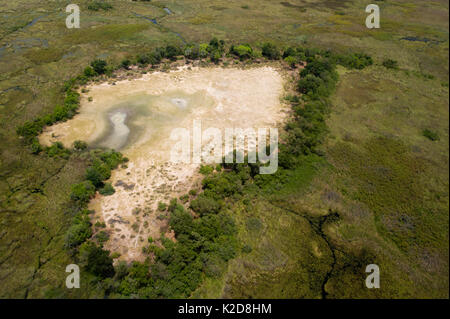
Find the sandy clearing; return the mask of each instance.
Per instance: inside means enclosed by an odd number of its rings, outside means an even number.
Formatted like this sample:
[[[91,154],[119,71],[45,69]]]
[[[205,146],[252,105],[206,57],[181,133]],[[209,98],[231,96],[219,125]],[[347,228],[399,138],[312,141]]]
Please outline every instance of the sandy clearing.
[[[120,259],[129,261],[146,259],[141,248],[146,245],[149,236],[157,240],[164,232],[168,238],[174,235],[168,232],[166,213],[158,212],[157,205],[159,201],[167,202],[172,198],[186,194],[190,188],[199,187],[200,177],[197,164],[176,164],[169,161],[170,150],[176,142],[169,139],[171,130],[178,127],[188,129],[192,133],[193,119],[201,120],[203,130],[211,126],[222,130],[226,128],[253,128],[276,127],[285,117],[285,108],[280,101],[283,93],[283,76],[275,68],[267,66],[248,69],[222,68],[192,68],[182,67],[175,71],[148,73],[137,79],[120,81],[113,85],[106,83],[91,85],[87,94],[83,94],[79,114],[69,121],[51,126],[39,137],[42,144],[48,144],[57,140],[69,147],[76,140],[83,140],[92,144],[102,138],[110,125],[108,115],[116,105],[125,105],[137,96],[147,95],[153,97],[142,108],[152,111],[129,117],[128,126],[141,132],[130,137],[127,145],[120,150],[130,160],[126,168],[121,168],[114,171],[110,181],[116,189],[116,193],[106,197],[98,194],[90,203],[90,208],[95,210],[94,222],[98,220],[106,222],[106,230],[110,235],[109,241],[105,244],[105,248],[121,254]],[[88,96],[93,98],[92,102],[87,101]]]

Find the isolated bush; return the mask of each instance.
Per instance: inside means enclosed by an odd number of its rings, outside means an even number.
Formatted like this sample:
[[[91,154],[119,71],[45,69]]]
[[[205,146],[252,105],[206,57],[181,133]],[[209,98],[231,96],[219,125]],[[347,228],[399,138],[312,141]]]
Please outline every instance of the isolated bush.
[[[440,138],[437,132],[432,131],[428,129],[426,129],[422,131],[422,135],[432,141],[436,141],[440,140]]]
[[[222,54],[219,50],[215,50],[211,52],[210,56],[211,62],[215,63],[217,64],[220,60],[222,58]]]
[[[105,228],[106,226],[105,222],[103,222],[97,221],[94,225],[95,227],[100,228]]]
[[[73,143],[73,149],[76,151],[81,151],[86,149],[87,147],[87,143],[83,141],[77,140]]]
[[[213,63],[218,63],[222,57],[224,53],[224,47],[225,43],[223,40],[219,40],[216,38],[212,38],[208,45],[205,44],[202,49],[202,55],[205,56],[209,53],[210,58]]]
[[[95,59],[97,60],[92,61],[90,65],[97,74],[103,74],[105,73],[107,64],[106,61],[99,59]]]
[[[253,52],[252,48],[248,45],[240,45],[236,46],[232,45],[229,52],[237,56],[242,60],[246,59],[251,58]]]
[[[105,183],[103,187],[99,190],[99,193],[102,195],[107,196],[111,195],[115,193],[115,189],[114,188],[111,184],[112,183]]]
[[[383,66],[389,69],[397,69],[398,67],[398,62],[394,60],[390,59],[387,59],[382,62],[382,64]]]
[[[280,57],[280,53],[278,49],[274,44],[270,43],[265,43],[262,47],[262,55],[266,57],[271,60],[278,60]]]

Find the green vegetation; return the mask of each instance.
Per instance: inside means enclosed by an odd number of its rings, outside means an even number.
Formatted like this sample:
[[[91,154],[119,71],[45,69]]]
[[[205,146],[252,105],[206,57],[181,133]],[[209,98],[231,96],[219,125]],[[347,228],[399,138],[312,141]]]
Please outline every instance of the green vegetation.
[[[214,168],[212,166],[208,165],[201,165],[201,166],[199,170],[201,174],[206,175],[207,175],[213,172],[214,170]]]
[[[448,2],[426,3],[414,0],[402,4],[383,1],[383,28],[369,31],[362,25],[366,15],[360,6],[347,2],[313,0],[301,5],[266,1],[243,11],[242,3],[198,1],[177,1],[172,15],[165,15],[159,2],[110,1],[115,10],[87,11],[88,19],[81,29],[67,32],[59,15],[51,15],[29,27],[39,9],[58,13],[61,9],[57,2],[33,3],[17,7],[16,2],[5,2],[5,11],[15,19],[4,17],[0,33],[7,46],[0,49],[2,76],[0,80],[0,173],[0,222],[5,226],[0,239],[1,298],[49,298],[160,297],[167,296],[265,298],[448,298]],[[79,103],[64,100],[75,96],[79,85],[105,79],[125,58],[142,65],[166,63],[165,48],[169,45],[182,49],[186,58],[218,63],[234,56],[250,65],[262,50],[261,44],[274,40],[285,63],[293,68],[314,62],[329,63],[325,78],[311,69],[307,73],[314,84],[295,85],[305,93],[289,92],[293,117],[282,134],[283,148],[294,152],[286,157],[281,149],[279,171],[272,176],[252,175],[252,167],[232,165],[206,177],[203,191],[189,191],[191,203],[199,193],[204,204],[216,203],[202,214],[172,205],[173,211],[162,214],[176,227],[196,230],[174,242],[163,239],[149,243],[148,257],[159,261],[112,266],[111,256],[95,243],[97,234],[90,237],[82,212],[97,188],[84,177],[98,155],[82,149],[70,151],[56,144],[47,148],[39,144],[37,136],[46,126],[72,118]],[[221,254],[220,232],[197,230],[198,226],[215,216],[229,218],[234,225],[229,233],[236,244],[232,254]],[[76,262],[84,267],[81,289],[64,289],[65,265]],[[367,290],[364,285],[364,266],[376,262],[382,270],[382,290]],[[92,65],[84,75],[86,65],[98,58],[108,61],[103,75],[96,74]],[[221,52],[211,50],[210,39],[216,35],[228,41]],[[157,18],[157,25],[130,12]],[[401,66],[402,72],[385,72],[392,65]],[[213,240],[202,241],[209,233],[217,235]],[[403,39],[406,35],[413,35],[422,41]],[[184,46],[176,33],[180,34],[190,45]],[[370,58],[353,52],[370,53]],[[19,264],[21,271],[10,273]],[[17,129],[20,138],[10,133]],[[240,49],[227,50],[231,44]],[[68,254],[60,253],[66,245]]]
[[[111,195],[115,193],[115,190],[111,184],[112,183],[105,183],[103,187],[99,190],[99,193],[102,195],[107,196]]]
[[[107,11],[113,9],[113,6],[110,4],[106,2],[102,1],[94,1],[87,6],[88,10],[95,11],[103,10]]]
[[[109,239],[109,234],[105,231],[103,230],[99,232],[94,237],[101,246]],[[114,259],[113,254],[111,254],[111,258]]]
[[[294,56],[288,56],[284,58],[284,61],[289,64],[289,65],[291,68],[295,68],[296,64],[300,62],[298,58]]]
[[[189,192],[189,195],[194,196],[198,195],[197,194],[197,191],[193,189],[192,188]]]
[[[232,45],[230,49],[230,53],[240,58],[240,60],[243,60],[251,58],[253,54],[253,50],[250,45],[246,44],[247,45]]]
[[[95,187],[92,183],[91,181],[84,181],[80,183],[73,185],[72,188],[71,194],[70,196],[73,201],[76,201],[82,203],[87,203],[90,199],[90,198],[94,196],[95,192]]]
[[[179,200],[180,198],[180,200],[183,204],[187,202],[189,199],[189,195],[187,194],[185,195],[180,196]]]
[[[197,217],[189,213],[175,198],[168,205],[162,202],[158,203],[158,211],[169,213],[169,226],[175,231],[177,243],[162,237],[158,246],[152,238],[142,252],[154,256],[154,263],[135,263],[128,269],[124,270],[124,275],[110,291],[114,296],[127,296],[136,295],[143,298],[169,297],[173,298],[188,296],[204,282],[204,277],[219,280],[223,274],[226,263],[237,255],[239,244],[235,222],[226,208],[235,206],[242,197],[244,206],[252,206],[249,196],[262,201],[267,192],[279,194],[278,197],[286,196],[300,185],[307,185],[315,173],[307,163],[320,163],[321,148],[328,131],[326,119],[329,114],[330,98],[338,82],[337,63],[349,69],[362,69],[373,64],[372,58],[364,54],[334,55],[327,51],[305,49],[300,47],[288,48],[280,55],[274,45],[265,43],[262,54],[269,59],[292,58],[296,60],[291,67],[305,59],[306,65],[299,73],[300,77],[296,86],[299,94],[285,97],[291,104],[294,116],[286,125],[284,143],[280,144],[279,169],[275,175],[257,175],[259,164],[223,164],[225,170],[207,165],[201,166],[200,172],[205,175],[202,184],[204,192],[190,201],[189,206]],[[344,259],[339,259],[322,227],[339,221],[339,214],[334,212],[321,218],[305,215],[301,217],[314,226],[315,236],[324,241],[335,261],[332,270],[335,274],[332,278],[323,265],[314,265],[319,273],[307,294],[319,294],[324,298],[334,293],[332,288],[326,289],[327,285],[332,285],[339,277],[353,277],[366,262],[374,262],[375,256],[368,248],[361,254],[354,255],[350,252],[344,252]],[[91,162],[86,171],[86,181],[74,186],[73,200],[85,204],[97,188],[103,195],[114,192],[111,184],[102,182],[110,177],[110,171],[124,160],[119,153],[111,152],[91,155]],[[68,247],[80,246],[78,255],[88,271],[100,278],[111,277],[110,258],[107,253],[90,241],[84,224],[77,222],[72,225],[67,235]],[[150,61],[156,63],[164,58],[172,59],[181,52],[174,47],[155,49],[150,55],[138,55],[137,60],[141,64]],[[388,236],[402,249],[410,249],[412,233],[399,237],[400,230],[378,225],[379,232]],[[250,234],[258,234],[265,229],[264,223],[259,217],[249,217],[244,222],[244,230]],[[205,55],[201,50],[210,53],[212,47],[224,51],[220,41],[214,39],[207,45],[199,45],[198,59]],[[251,58],[253,54],[240,53],[254,51],[231,45],[229,52],[240,59]],[[95,235],[94,239],[101,244],[107,240],[107,234],[103,231]],[[242,254],[251,255],[253,249],[247,243],[241,247]],[[90,251],[101,251],[99,260],[89,257]],[[427,227],[433,227],[428,220],[422,219],[421,224]],[[277,207],[280,199],[267,203]],[[198,47],[190,45],[183,52],[193,53],[188,49]],[[184,196],[181,202],[187,202],[190,197]],[[137,232],[139,225],[134,223],[133,227]],[[378,209],[367,204],[375,213]],[[421,244],[429,244],[424,237]],[[387,196],[381,194],[378,202]],[[376,176],[370,176],[367,180],[374,180]],[[189,194],[196,197],[195,190]],[[413,191],[407,189],[405,195]],[[410,183],[404,180],[399,183]],[[363,197],[358,199],[365,202]]]
[[[163,203],[164,202],[159,202],[158,205],[158,210],[161,211],[166,211],[167,207],[167,204]]]
[[[92,232],[89,214],[90,213],[88,210],[84,209],[77,214],[74,218],[70,227],[66,234],[65,240],[67,248],[73,248],[78,246],[84,242],[92,236]]]
[[[278,60],[280,57],[280,52],[279,50],[274,44],[270,43],[264,43],[262,47],[262,55],[266,57],[271,60]]]
[[[142,298],[150,298],[167,297],[176,298],[188,295],[202,282],[203,274],[209,277],[213,277],[219,275],[227,261],[235,256],[237,242],[233,235],[235,231],[233,223],[229,216],[222,214],[216,214],[195,219],[179,204],[170,214],[170,226],[176,232],[177,244],[165,238],[161,239],[163,249],[149,241],[150,245],[145,251],[155,255],[155,261],[152,265],[134,262],[128,270],[126,275],[120,282],[119,288],[114,292],[126,296],[137,295]],[[151,268],[151,276],[148,269]]]
[[[82,151],[86,149],[87,149],[87,144],[86,142],[77,140],[73,144],[73,149],[76,151]]]
[[[432,141],[438,141],[440,138],[437,132],[427,129],[426,129],[422,131],[422,135]]]
[[[213,198],[204,195],[200,195],[200,196],[191,202],[190,207],[197,213],[201,216],[209,214],[217,214],[220,209],[220,204]]]
[[[49,157],[61,157],[66,159],[69,158],[70,154],[70,150],[64,148],[61,142],[55,142],[49,147],[45,147],[45,151]],[[35,140],[34,139],[31,148],[32,146],[33,153],[37,153],[39,152],[34,152],[34,146]]]
[[[16,131],[18,135],[22,136],[26,143],[30,144],[34,142],[35,137],[41,133],[44,127],[55,123],[61,121],[66,121],[74,116],[79,105],[79,94],[71,89],[71,87],[66,89],[66,96],[64,100],[64,105],[62,106],[59,105],[55,107],[52,113],[45,116],[41,118],[38,118],[32,121],[26,121],[23,125],[18,127]],[[55,148],[60,148],[58,144]]]
[[[109,255],[109,252],[102,249],[91,242],[86,242],[81,245],[79,252],[79,256],[80,262],[85,268],[88,271],[99,278],[102,279],[113,276],[115,272],[112,264],[113,260]]]
[[[209,43],[193,44],[187,44],[183,50],[183,54],[187,59],[194,60],[200,58],[208,58],[209,56],[210,61],[214,63],[218,63],[223,56],[225,52],[225,42],[222,40],[218,40],[217,38],[213,38]]]
[[[262,177],[257,174],[258,164],[226,164],[224,170],[207,165],[201,167],[200,172],[206,176],[202,183],[204,192],[191,201],[189,206],[198,217],[194,218],[174,197],[168,205],[162,202],[158,203],[158,211],[169,211],[169,225],[175,232],[177,240],[176,244],[165,238],[160,239],[162,247],[156,246],[152,239],[142,252],[155,255],[155,262],[150,265],[134,263],[112,293],[128,296],[137,294],[142,297],[178,297],[187,296],[201,284],[203,275],[213,278],[219,278],[223,272],[227,261],[236,256],[238,244],[234,222],[230,215],[224,211],[226,202],[233,203],[246,193],[249,186],[253,184],[263,190],[276,181],[280,186],[287,182],[283,177],[287,171],[270,176]],[[322,100],[331,94],[337,80],[334,63],[328,58],[317,51],[315,56],[309,55],[309,64],[300,72],[301,78],[298,84],[299,91],[303,93],[303,105],[298,97],[291,98],[296,116],[293,122],[289,123],[286,128],[290,136],[282,147],[290,157],[280,160],[285,169],[295,168],[299,162],[298,157],[310,154],[322,141],[326,128],[324,117],[327,112],[327,103]],[[84,182],[73,185],[71,196],[74,203],[74,210],[78,212],[66,235],[66,245],[89,272],[101,279],[113,276],[112,259],[108,253],[91,241],[91,225],[85,208],[87,203],[97,190],[104,195],[111,195],[115,191],[110,183],[103,182],[111,177],[111,170],[126,161],[119,152],[112,151],[90,151]],[[151,56],[163,56],[170,59],[180,53],[176,48],[168,46],[164,49],[156,49]],[[264,47],[264,55],[270,59],[279,59],[281,55],[274,46],[267,43]],[[250,218],[247,222],[247,229],[252,232],[261,231],[262,223],[258,218]],[[98,59],[90,64],[97,75],[103,73],[107,64]],[[108,238],[108,233],[101,231],[92,238],[102,245]],[[216,50],[223,51],[223,42],[213,38],[208,46]],[[304,85],[303,79],[309,77],[317,79],[318,86],[309,87]],[[243,58],[240,48],[232,45],[229,53],[237,52],[238,58]],[[78,141],[73,148],[80,151],[86,150],[86,145]],[[252,249],[244,248],[244,253],[250,253]],[[57,144],[56,149],[64,149],[61,144]],[[134,223],[133,227],[137,232],[139,225]],[[142,56],[138,56],[138,62],[143,63]],[[249,206],[250,202],[247,198],[244,202]],[[147,272],[150,266],[152,275]],[[192,190],[191,195],[196,196]]]
[[[122,68],[127,69],[125,70],[129,69],[130,65],[131,65],[131,61],[129,59],[126,59],[122,60],[121,64],[120,64]]]
[[[360,69],[360,70],[373,64],[373,60],[372,57],[368,56],[367,54],[361,53],[353,53],[355,54],[340,55],[336,55],[334,58],[338,64],[345,66],[346,68],[353,69]]]
[[[91,62],[91,66],[95,73],[100,75],[105,73],[106,72],[106,68],[107,64],[106,61],[99,59],[97,59]]]
[[[92,235],[89,213],[86,208],[89,201],[94,195],[97,189],[103,195],[112,195],[115,191],[110,183],[103,183],[104,180],[109,178],[111,170],[116,168],[119,164],[124,162],[124,159],[120,153],[112,151],[92,151],[90,154],[90,162],[92,163],[86,170],[85,181],[72,186],[71,196],[72,202],[72,210],[76,212],[73,220],[66,234],[66,248],[71,249],[71,253],[84,266],[87,271],[100,278],[111,277],[114,273],[114,269],[112,265],[112,260],[109,256],[109,252],[95,245],[90,239]],[[101,244],[107,240],[109,235],[103,231],[95,235],[95,239]],[[100,224],[95,227],[104,226]]]
[[[91,66],[87,66],[84,70],[83,74],[84,74],[85,77],[90,78],[88,77],[93,77],[97,74]]]
[[[382,64],[385,68],[392,69],[397,69],[398,67],[398,62],[394,60],[390,59],[387,59],[383,61]]]

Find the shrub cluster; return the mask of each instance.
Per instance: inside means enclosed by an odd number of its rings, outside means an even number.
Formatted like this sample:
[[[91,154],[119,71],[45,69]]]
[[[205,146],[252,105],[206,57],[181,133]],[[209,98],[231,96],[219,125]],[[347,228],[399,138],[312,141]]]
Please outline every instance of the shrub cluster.
[[[79,262],[85,266],[85,269],[100,278],[111,277],[114,273],[114,269],[112,265],[112,260],[109,256],[109,251],[103,250],[103,247],[97,247],[90,239],[92,235],[92,227],[89,216],[90,212],[86,209],[88,201],[95,195],[96,189],[103,195],[112,195],[115,191],[113,187],[110,183],[103,182],[111,176],[111,170],[115,169],[118,165],[127,161],[120,153],[113,150],[105,151],[94,151],[90,152],[90,164],[86,171],[85,180],[72,186],[70,197],[72,201],[73,209],[76,213],[66,234],[65,241],[66,248],[73,252]],[[97,234],[96,238],[100,244],[107,240],[107,234],[104,232]]]
[[[266,57],[271,60],[277,60],[279,59],[281,55],[279,49],[273,44],[268,42],[262,45],[262,55]]]
[[[159,210],[169,210],[169,225],[175,232],[177,241],[175,243],[165,238],[161,239],[162,247],[151,241],[143,251],[154,256],[154,263],[135,263],[129,268],[124,270],[125,274],[114,293],[127,296],[138,296],[144,298],[177,298],[189,296],[201,283],[203,276],[216,277],[222,273],[227,261],[235,256],[238,250],[236,235],[236,228],[231,217],[225,212],[226,202],[241,198],[245,194],[247,187],[254,182],[261,187],[271,179],[277,179],[283,183],[283,171],[265,179],[259,178],[257,181],[259,164],[233,164],[224,164],[215,170],[210,166],[202,166],[200,170],[205,176],[202,182],[203,192],[190,202],[189,206],[195,214],[196,218],[174,199],[168,205],[160,203]],[[327,130],[325,120],[329,105],[328,98],[334,88],[338,78],[335,70],[336,60],[330,56],[316,51],[296,48],[290,50],[284,58],[294,56],[298,62],[303,56],[307,58],[308,64],[301,72],[301,78],[298,84],[298,90],[302,95],[289,96],[294,112],[294,118],[287,126],[288,138],[281,148],[279,156],[285,166],[284,170],[295,166],[299,157],[316,151],[316,147],[320,145]],[[250,46],[232,46],[230,53],[241,59],[252,57],[252,50]],[[277,58],[276,50],[268,44],[263,53],[268,58]],[[346,63],[348,67],[359,67],[356,62],[352,65],[350,57]],[[251,252],[251,247],[246,246],[241,249],[245,253]],[[248,227],[259,227],[256,221]],[[312,84],[301,79],[310,78]],[[207,46],[203,46],[204,52],[208,52]],[[194,197],[196,192],[190,192]]]
[[[77,213],[73,220],[71,225],[66,233],[65,240],[65,244],[66,248],[74,248],[78,246],[84,242],[92,236],[92,231],[90,219],[89,214],[91,213],[87,209],[83,209]]]
[[[153,254],[155,258],[153,264],[134,262],[131,267],[125,270],[125,274],[114,293],[126,296],[138,296],[142,298],[181,298],[187,296],[199,286],[205,275],[209,277],[216,277],[221,274],[227,261],[236,255],[237,249],[236,229],[233,221],[229,215],[221,211],[218,204],[214,204],[214,199],[204,196],[202,200],[207,200],[211,206],[202,206],[202,217],[195,218],[181,205],[174,199],[169,206],[170,215],[169,224],[176,234],[176,243],[164,237],[160,239],[162,247],[155,244],[153,240],[149,241],[149,246],[144,249],[144,253]]]
[[[398,67],[398,62],[394,60],[390,59],[385,59],[382,63],[383,66],[389,69],[397,69]]]
[[[332,58],[336,61],[336,63],[346,67],[346,68],[353,69],[363,69],[373,64],[373,59],[369,56],[367,54],[361,53],[354,53],[352,54],[348,54],[344,55],[342,54],[336,55]]]
[[[301,97],[289,97],[294,113],[293,119],[285,126],[287,134],[286,143],[280,145],[279,165],[284,168],[293,168],[298,162],[299,157],[303,155],[308,155],[312,153],[317,153],[317,149],[321,144],[327,132],[326,120],[326,116],[329,111],[329,103],[328,98],[333,91],[338,78],[335,59],[330,56],[326,53],[318,53],[314,56],[310,56],[308,52],[308,63],[304,69],[300,72],[300,79],[297,84],[297,91],[302,94]]]
[[[110,4],[106,2],[102,1],[94,1],[87,6],[88,10],[95,11],[103,10],[106,11],[113,9],[113,6]]]
[[[422,131],[422,135],[432,141],[436,141],[440,140],[439,134],[436,132],[429,129],[425,129]]]
[[[253,57],[253,51],[252,47],[248,44],[242,44],[240,45],[232,45],[230,49],[230,53],[235,56],[239,58],[241,61],[247,59],[249,59]]]
[[[79,94],[71,88],[66,90],[65,98],[63,105],[59,105],[55,107],[52,113],[36,119],[32,121],[27,121],[21,126],[16,129],[17,134],[23,137],[28,144],[32,144],[36,143],[37,139],[36,137],[40,134],[45,126],[48,126],[60,121],[65,121],[71,118],[75,115],[77,110],[79,106]]]
[[[87,203],[94,194],[96,190],[98,190],[105,195],[110,195],[115,192],[113,186],[109,183],[104,184],[103,181],[110,178],[112,170],[118,167],[118,165],[127,161],[127,158],[123,157],[122,154],[113,150],[100,152],[96,151],[91,151],[91,165],[87,168],[84,181],[78,184],[73,185],[71,196],[72,200],[79,202],[82,204]]]

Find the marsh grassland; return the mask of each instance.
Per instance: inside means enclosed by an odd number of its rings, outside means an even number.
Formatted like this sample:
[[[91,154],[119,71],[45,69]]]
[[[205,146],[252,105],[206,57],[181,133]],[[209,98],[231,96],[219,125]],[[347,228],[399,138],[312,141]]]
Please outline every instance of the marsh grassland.
[[[113,8],[96,10],[88,9],[89,1],[79,1],[81,12],[81,30],[65,28],[65,8],[60,3],[31,0],[2,3],[0,14],[0,298],[173,297],[298,298],[448,298],[449,278],[448,89],[448,1],[376,1],[381,9],[381,29],[369,30],[364,26],[366,1],[291,0],[287,1],[107,1]],[[247,43],[255,50],[253,60],[224,58],[216,65],[204,58],[196,68],[186,73],[186,82],[199,83],[208,79],[211,69],[220,68],[221,72],[244,72],[236,81],[244,88],[261,87],[270,98],[249,100],[249,113],[259,107],[261,114],[271,118],[280,104],[279,90],[294,91],[300,70],[290,70],[286,62],[268,62],[261,54],[262,44],[269,40],[282,51],[289,46],[327,50],[337,54],[363,52],[373,57],[373,63],[361,69],[336,66],[337,79],[325,116],[305,112],[298,108],[298,102],[289,97],[281,102],[292,105],[305,135],[319,127],[327,132],[312,152],[304,152],[291,168],[287,163],[272,177],[255,177],[245,168],[237,167],[229,174],[216,167],[201,174],[193,167],[185,177],[186,186],[197,190],[187,194],[170,193],[160,206],[156,198],[147,206],[144,191],[132,191],[142,210],[128,210],[130,219],[125,236],[147,227],[167,231],[167,237],[160,239],[156,233],[144,233],[147,261],[126,266],[119,260],[131,260],[125,251],[112,255],[117,268],[104,279],[87,270],[82,272],[81,289],[65,289],[65,266],[78,260],[78,256],[65,248],[68,231],[76,215],[73,209],[72,186],[85,180],[85,171],[92,163],[90,151],[35,151],[15,131],[26,122],[53,112],[56,106],[65,104],[64,84],[84,71],[91,61],[102,58],[111,67],[126,59],[139,66],[137,57],[162,46],[181,46],[185,43],[208,43],[214,37],[225,40],[226,46]],[[219,98],[201,90],[190,91],[191,85],[175,82],[174,62],[165,59],[151,72],[143,67],[92,78],[81,95],[81,108],[72,120],[45,127],[40,143],[61,139],[68,147],[76,138],[101,146],[103,132],[107,129],[108,100],[122,90],[134,98],[137,113],[141,105],[145,79],[160,77],[152,94],[158,98],[164,90],[172,89],[173,98],[205,100],[207,112],[216,112]],[[126,175],[140,156],[133,154],[133,146],[119,144],[130,161],[112,172],[113,185],[122,180],[115,193],[108,196],[97,194],[91,203],[97,211],[89,216],[94,242],[111,249],[115,232],[103,225],[130,184],[140,185],[135,174]],[[379,264],[381,272],[381,289],[367,289],[364,285],[366,264]],[[284,81],[276,74],[266,77],[243,74],[282,64],[289,75]],[[144,131],[130,129],[130,140],[137,141],[145,135]],[[104,108],[103,115],[88,116],[89,107]],[[280,140],[289,140],[298,130],[287,128]],[[237,87],[224,96],[240,103]],[[76,137],[75,121],[81,122],[83,138]],[[206,204],[218,214],[213,216],[201,213]],[[184,250],[182,243],[200,243],[199,236],[204,244]],[[198,233],[193,235],[179,226],[185,222]],[[184,209],[168,202],[175,195]],[[230,107],[229,116],[246,115]],[[192,221],[188,201],[198,216]],[[212,236],[204,230],[221,229]],[[301,121],[312,116],[311,126]],[[120,110],[120,98],[113,104]],[[263,116],[252,120],[262,124]],[[190,267],[180,268],[187,259]],[[128,79],[137,85],[126,86]],[[182,263],[170,257],[184,258]],[[198,79],[188,79],[190,73]]]

